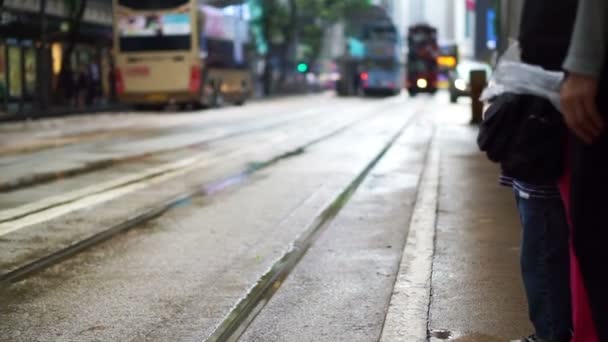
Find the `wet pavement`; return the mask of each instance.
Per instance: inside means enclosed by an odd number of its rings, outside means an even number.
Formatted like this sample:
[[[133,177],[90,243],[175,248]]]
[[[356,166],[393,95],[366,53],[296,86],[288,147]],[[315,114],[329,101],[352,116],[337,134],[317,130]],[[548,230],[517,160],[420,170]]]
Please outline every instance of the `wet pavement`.
[[[434,341],[504,341],[529,333],[517,263],[519,226],[511,193],[496,186],[497,171],[475,148],[475,130],[467,125],[467,104],[450,105],[445,95],[412,99],[402,96],[383,99],[340,99],[326,94],[273,100],[239,107],[188,113],[129,113],[82,118],[77,117],[1,126],[0,163],[6,183],[43,173],[58,175],[39,182],[24,182],[17,188],[0,192],[0,341],[379,341],[426,341],[428,334]],[[111,234],[79,249],[79,243],[112,230]],[[91,163],[114,159],[119,160],[100,167],[90,167]],[[71,174],[66,170],[87,166],[83,172]],[[8,275],[25,270],[18,279]]]
[[[449,122],[438,131],[438,139],[442,152],[441,183],[440,187],[435,254],[433,264],[432,301],[429,327],[439,336],[449,336],[448,340],[439,338],[434,341],[444,340],[482,342],[507,341],[529,335],[534,331],[527,320],[527,309],[519,267],[520,238],[521,230],[513,193],[510,189],[498,186],[498,168],[488,162],[484,155],[479,153],[475,141],[477,130],[457,123],[449,123],[450,118],[443,118]]]

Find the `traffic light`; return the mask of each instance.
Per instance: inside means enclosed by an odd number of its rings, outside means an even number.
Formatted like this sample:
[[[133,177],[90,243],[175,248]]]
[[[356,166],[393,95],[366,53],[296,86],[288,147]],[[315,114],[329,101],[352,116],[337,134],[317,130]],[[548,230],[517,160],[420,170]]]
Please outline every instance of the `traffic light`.
[[[300,73],[304,73],[308,72],[309,68],[308,64],[303,62],[302,62],[297,65],[297,71]]]

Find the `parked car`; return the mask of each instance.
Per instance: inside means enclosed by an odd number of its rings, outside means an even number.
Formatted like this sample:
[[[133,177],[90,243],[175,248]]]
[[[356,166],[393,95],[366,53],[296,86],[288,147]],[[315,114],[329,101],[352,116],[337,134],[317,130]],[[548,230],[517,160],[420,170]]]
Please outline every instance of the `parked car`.
[[[492,70],[488,64],[480,62],[468,60],[462,60],[450,74],[449,79],[449,86],[450,100],[452,103],[456,103],[459,97],[471,97],[470,76],[472,70],[484,70],[486,73],[486,79],[490,78]]]

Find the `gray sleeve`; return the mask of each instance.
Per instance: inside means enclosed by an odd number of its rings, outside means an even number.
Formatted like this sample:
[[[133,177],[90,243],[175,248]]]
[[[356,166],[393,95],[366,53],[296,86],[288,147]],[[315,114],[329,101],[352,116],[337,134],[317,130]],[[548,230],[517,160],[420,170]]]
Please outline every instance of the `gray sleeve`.
[[[597,76],[601,73],[604,63],[608,47],[608,0],[580,0],[576,23],[568,56],[564,64],[564,69],[577,73],[592,76]]]

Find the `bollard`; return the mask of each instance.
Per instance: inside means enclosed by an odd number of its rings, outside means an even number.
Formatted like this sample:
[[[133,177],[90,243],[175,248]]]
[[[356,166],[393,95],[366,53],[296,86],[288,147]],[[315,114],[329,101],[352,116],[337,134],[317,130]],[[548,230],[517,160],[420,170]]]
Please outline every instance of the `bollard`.
[[[472,99],[472,117],[471,124],[478,124],[482,122],[483,118],[483,112],[484,106],[480,99],[482,92],[486,85],[486,72],[483,70],[472,70],[470,73],[471,99]]]

